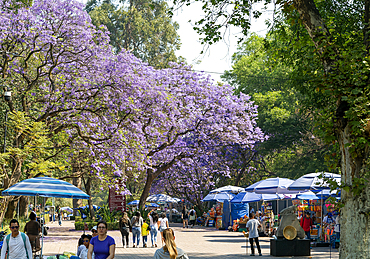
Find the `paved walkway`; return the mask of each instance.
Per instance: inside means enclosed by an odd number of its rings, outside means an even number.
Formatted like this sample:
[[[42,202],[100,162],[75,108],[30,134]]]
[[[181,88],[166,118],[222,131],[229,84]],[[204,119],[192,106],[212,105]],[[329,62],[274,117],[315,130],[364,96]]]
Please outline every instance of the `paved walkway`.
[[[213,228],[199,227],[183,229],[180,224],[171,224],[171,228],[175,229],[176,245],[186,251],[190,258],[234,259],[238,258],[249,257],[249,251],[246,255],[246,240],[242,233],[238,232],[234,232],[220,231]],[[50,227],[48,236],[44,238],[44,255],[51,255],[60,254],[64,252],[76,252],[78,240],[83,231],[75,231],[74,226],[72,221],[64,221],[61,227],[54,223],[47,225]],[[117,246],[116,249],[116,258],[123,259],[142,259],[153,258],[156,248],[142,248],[142,242],[139,248],[123,248],[121,238],[119,231],[108,231],[109,235],[115,238]],[[339,258],[338,249],[331,249],[328,247],[313,247],[311,253],[311,257],[294,257],[303,259],[310,258],[328,259],[329,258]],[[263,258],[276,258],[270,255],[269,238],[260,238],[260,243],[262,250]],[[275,257],[283,259],[293,257]],[[151,245],[150,240],[150,236],[148,236],[149,246]],[[130,242],[132,242],[132,238],[130,235]]]

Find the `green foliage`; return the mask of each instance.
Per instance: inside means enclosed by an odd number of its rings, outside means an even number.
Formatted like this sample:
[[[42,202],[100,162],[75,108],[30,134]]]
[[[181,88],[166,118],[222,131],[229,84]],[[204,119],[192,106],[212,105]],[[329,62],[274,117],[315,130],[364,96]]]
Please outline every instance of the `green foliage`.
[[[117,53],[125,49],[130,51],[137,57],[151,65],[158,68],[163,68],[168,66],[168,62],[173,62],[178,61],[174,52],[180,48],[180,40],[177,32],[179,25],[171,20],[167,13],[168,7],[166,1],[158,1],[142,0],[130,1],[127,5],[120,1],[117,3],[111,0],[107,1],[89,0],[86,6],[86,9],[92,18],[93,24],[99,27],[104,24],[110,32],[110,44],[114,46]]]
[[[305,96],[294,90],[295,85],[301,81],[297,80],[291,80],[292,67],[276,59],[270,53],[269,47],[273,41],[270,37],[264,38],[251,34],[238,48],[238,52],[233,55],[233,69],[225,73],[223,78],[233,85],[237,94],[241,92],[249,94],[258,106],[258,125],[270,138],[258,146],[259,155],[263,157],[262,162],[263,166],[256,164],[257,170],[265,170],[270,173],[265,176],[268,177],[272,174],[281,177],[296,178],[304,174],[318,170],[327,171],[328,167],[324,164],[324,156],[334,147],[326,146],[319,137],[313,133],[315,124],[309,111],[304,109]]]
[[[84,228],[85,222],[88,226],[88,229],[91,230],[95,225],[96,227],[98,222],[86,221],[82,222],[75,222],[75,230],[84,230]],[[117,221],[115,222],[107,222],[108,228],[108,230],[119,230],[119,222]]]
[[[121,216],[122,218],[122,212],[120,211],[115,210],[111,211],[108,205],[109,204],[104,204],[98,211],[97,209],[96,215],[101,217],[102,219],[108,223],[109,222],[114,222],[118,221]]]
[[[1,178],[5,177],[6,173],[10,178],[13,168],[13,159],[16,158],[23,161],[22,170],[26,175],[24,177],[39,175],[41,174],[46,175],[50,175],[50,170],[63,170],[66,162],[58,160],[50,160],[49,157],[51,157],[53,153],[52,146],[53,146],[48,135],[48,131],[44,122],[38,122],[33,120],[23,112],[17,111],[8,115],[7,127],[8,131],[6,152],[0,154],[0,164],[4,165],[1,169]],[[18,143],[21,135],[22,143]],[[18,142],[14,140],[17,138]]]

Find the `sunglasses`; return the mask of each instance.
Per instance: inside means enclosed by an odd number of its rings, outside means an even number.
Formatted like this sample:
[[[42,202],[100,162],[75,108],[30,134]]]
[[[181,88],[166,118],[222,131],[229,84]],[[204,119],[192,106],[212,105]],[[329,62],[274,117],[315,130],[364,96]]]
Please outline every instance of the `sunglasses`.
[[[12,226],[9,228],[14,229],[18,229],[20,227],[18,226]]]

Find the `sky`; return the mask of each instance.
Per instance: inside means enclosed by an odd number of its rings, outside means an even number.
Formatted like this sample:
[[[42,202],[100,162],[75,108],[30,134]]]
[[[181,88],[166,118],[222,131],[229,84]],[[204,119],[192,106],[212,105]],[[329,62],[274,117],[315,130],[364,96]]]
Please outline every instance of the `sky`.
[[[196,2],[188,6],[186,6],[178,10],[174,13],[173,20],[179,23],[179,28],[178,33],[180,37],[181,47],[176,53],[176,55],[184,57],[189,65],[192,65],[194,70],[199,71],[203,71],[211,76],[216,81],[222,81],[220,77],[224,72],[226,70],[230,70],[232,67],[232,62],[231,58],[233,53],[237,52],[237,36],[239,35],[240,29],[234,28],[227,32],[228,37],[222,41],[212,45],[206,50],[199,40],[200,36],[195,30],[194,32],[192,24],[201,19],[205,15],[201,9],[201,3]],[[264,12],[258,20],[252,18],[251,32],[254,32],[261,36],[265,35],[268,29],[265,23],[265,19],[270,19],[272,7],[268,6],[270,10]],[[253,7],[255,8],[260,10],[263,5],[260,4]],[[76,0],[85,4],[86,4],[87,0]],[[202,50],[205,50],[204,54],[200,54]],[[192,23],[188,23],[190,19]]]
[[[210,46],[204,54],[200,54],[204,47],[198,40],[201,36],[194,31],[192,25],[198,20],[202,18],[204,14],[201,9],[201,4],[197,2],[189,6],[186,6],[174,13],[173,20],[178,22],[180,26],[178,31],[180,38],[182,44],[180,50],[175,53],[179,56],[183,56],[189,64],[193,66],[194,70],[200,71],[204,71],[210,74],[213,79],[217,81],[221,81],[220,77],[224,72],[226,70],[230,70],[232,67],[232,62],[231,58],[233,53],[237,52],[237,36],[239,36],[240,29],[236,28],[231,29],[228,33],[228,38],[215,44]],[[268,29],[265,24],[265,20],[270,18],[271,11],[267,11],[257,20],[253,18],[250,32],[254,32],[261,36],[265,35]],[[262,5],[253,7],[256,9],[261,7]],[[191,20],[192,24],[187,21]]]

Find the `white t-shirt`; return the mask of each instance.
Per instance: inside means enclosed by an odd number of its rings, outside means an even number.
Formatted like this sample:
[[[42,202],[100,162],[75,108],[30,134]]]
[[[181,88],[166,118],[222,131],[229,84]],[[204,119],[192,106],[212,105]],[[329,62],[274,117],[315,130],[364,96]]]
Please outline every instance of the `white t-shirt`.
[[[150,226],[153,227],[154,225],[154,229],[155,227],[158,231],[158,225],[156,221],[154,224],[153,219],[151,215],[149,215],[150,222]]]
[[[162,229],[166,229],[167,227],[168,220],[165,216],[165,218],[161,218],[159,219],[160,225],[160,226]]]
[[[335,224],[334,231],[339,233],[340,231],[340,216],[338,215],[335,220]]]
[[[258,227],[260,224],[260,222],[256,219],[252,219],[248,221],[246,227],[247,228],[249,229],[249,238],[255,238],[259,236],[258,233]]]
[[[9,243],[9,259],[25,259],[27,258],[26,251],[23,239],[21,235],[21,231],[16,237],[14,237],[10,236]],[[29,239],[27,235],[25,235],[26,239],[26,245],[29,259],[32,259],[32,248]],[[4,238],[3,245],[1,251],[1,259],[5,259],[6,258],[7,244],[6,240],[7,236]]]

